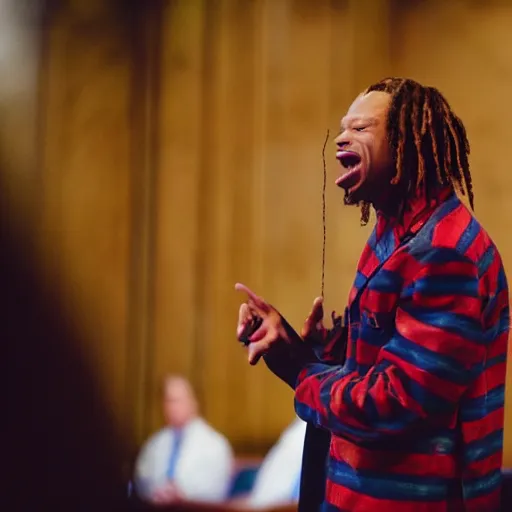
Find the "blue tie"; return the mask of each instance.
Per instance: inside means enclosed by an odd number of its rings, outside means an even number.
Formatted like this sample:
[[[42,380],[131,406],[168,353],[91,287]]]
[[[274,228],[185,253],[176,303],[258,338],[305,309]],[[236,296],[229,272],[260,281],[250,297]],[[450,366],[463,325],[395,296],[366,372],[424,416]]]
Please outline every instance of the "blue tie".
[[[179,457],[180,446],[182,441],[182,430],[175,430],[173,433],[173,439],[171,452],[169,460],[169,463],[166,475],[169,480],[172,480],[174,477],[178,459]]]
[[[300,501],[299,500],[300,491],[301,477],[301,471],[299,471],[298,475],[294,483],[291,495],[291,501],[296,502]]]

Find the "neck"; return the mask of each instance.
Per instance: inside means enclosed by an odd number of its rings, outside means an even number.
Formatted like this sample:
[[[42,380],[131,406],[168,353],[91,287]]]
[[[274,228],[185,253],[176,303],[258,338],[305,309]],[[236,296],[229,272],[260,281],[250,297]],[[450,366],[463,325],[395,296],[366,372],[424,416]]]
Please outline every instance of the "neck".
[[[427,200],[424,188],[417,190],[414,195],[406,199],[403,207],[403,211],[400,211],[404,195],[396,189],[383,195],[378,202],[373,204],[377,212],[377,216],[391,222],[395,222],[403,231],[407,231],[417,218],[425,212],[433,209],[446,200],[453,192],[452,186],[446,186],[439,189],[433,193],[431,199]]]
[[[398,187],[390,187],[388,190],[381,194],[377,200],[372,201],[372,205],[376,211],[378,215],[391,218],[392,217],[396,217],[398,214],[403,195],[398,189]]]

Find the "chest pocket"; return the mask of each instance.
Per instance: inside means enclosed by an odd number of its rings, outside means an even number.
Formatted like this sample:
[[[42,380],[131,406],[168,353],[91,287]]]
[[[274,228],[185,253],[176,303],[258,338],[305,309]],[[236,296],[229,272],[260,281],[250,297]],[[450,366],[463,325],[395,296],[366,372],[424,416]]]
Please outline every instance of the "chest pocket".
[[[359,322],[350,324],[351,331],[349,351],[349,363],[353,366],[352,371],[358,371],[361,375],[365,374],[376,362],[381,349],[391,338],[395,329],[395,312],[373,312],[367,309],[363,309],[360,314]]]
[[[390,340],[395,328],[395,311],[389,312],[375,312],[365,309],[361,311],[359,338],[367,344],[380,348]]]

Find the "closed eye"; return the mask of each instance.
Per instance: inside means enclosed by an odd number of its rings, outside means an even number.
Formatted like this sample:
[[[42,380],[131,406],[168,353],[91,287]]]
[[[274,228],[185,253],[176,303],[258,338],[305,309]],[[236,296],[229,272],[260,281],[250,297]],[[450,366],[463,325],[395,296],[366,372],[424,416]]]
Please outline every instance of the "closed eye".
[[[354,130],[360,132],[364,131],[367,127],[365,126],[361,126],[363,127],[355,127]]]

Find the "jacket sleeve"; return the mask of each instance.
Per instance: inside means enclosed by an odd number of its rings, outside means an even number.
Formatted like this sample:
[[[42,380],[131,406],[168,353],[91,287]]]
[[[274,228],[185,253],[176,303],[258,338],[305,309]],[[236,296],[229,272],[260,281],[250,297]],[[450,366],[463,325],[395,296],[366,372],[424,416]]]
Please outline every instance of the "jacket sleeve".
[[[333,313],[333,327],[329,329],[324,328],[314,336],[309,337],[298,343],[293,343],[292,347],[282,344],[277,346],[267,353],[264,357],[266,365],[273,373],[295,390],[299,373],[309,364],[319,362],[330,364],[343,364],[345,357],[347,338],[347,330],[340,317],[335,318]],[[283,319],[287,329],[291,329],[288,323]]]
[[[479,297],[479,284],[478,269],[473,262],[451,249],[433,249],[418,261],[402,292],[396,313],[394,326],[381,348],[374,366],[363,376],[350,370],[354,367],[330,366],[321,363],[307,365],[300,373],[297,380],[295,402],[297,414],[303,419],[359,444],[378,441],[404,433],[425,421],[433,422],[440,426],[447,426],[454,419],[459,399],[475,376],[483,369],[487,339],[492,338],[492,333],[484,332],[480,319],[482,303]]]

